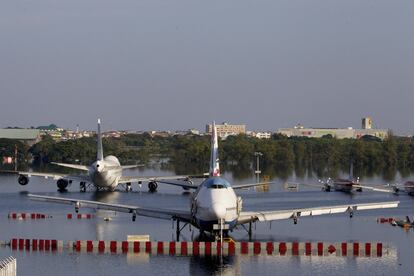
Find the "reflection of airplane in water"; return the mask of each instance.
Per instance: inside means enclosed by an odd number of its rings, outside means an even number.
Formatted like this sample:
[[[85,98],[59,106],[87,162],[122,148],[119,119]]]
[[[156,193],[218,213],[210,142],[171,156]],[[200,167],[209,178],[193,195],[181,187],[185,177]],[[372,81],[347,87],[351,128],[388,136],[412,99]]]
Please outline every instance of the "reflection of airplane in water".
[[[243,227],[251,238],[252,232],[252,223],[257,221],[262,222],[278,220],[292,219],[296,225],[299,217],[310,216],[348,212],[351,217],[355,211],[362,210],[384,208],[394,208],[398,206],[399,201],[387,202],[367,203],[363,204],[359,203],[351,203],[344,205],[314,207],[297,209],[266,211],[254,211],[246,212],[242,211],[242,198],[236,196],[235,190],[246,187],[250,187],[268,184],[264,183],[232,185],[226,180],[220,176],[220,172],[218,154],[218,145],[217,130],[213,123],[210,166],[210,178],[204,181],[198,186],[183,184],[175,184],[185,188],[196,190],[191,197],[191,204],[189,210],[182,210],[162,209],[110,203],[105,203],[94,201],[35,195],[28,195],[31,199],[49,202],[74,205],[76,212],[81,207],[111,210],[122,212],[131,213],[134,221],[137,215],[165,219],[172,219],[177,221],[177,239],[184,226],[190,224],[199,229],[202,234],[205,231],[210,232],[217,238],[222,236],[223,232],[233,231],[237,226]],[[184,222],[185,224],[181,229],[179,223]]]
[[[124,185],[125,189],[127,192],[132,190],[131,183],[136,182],[140,184],[144,181],[148,183],[148,187],[151,192],[155,192],[157,188],[157,181],[168,180],[183,180],[191,183],[191,182],[188,176],[145,177],[133,176],[123,176],[122,174],[123,170],[137,167],[140,165],[131,165],[121,166],[121,165],[117,157],[111,155],[104,157],[103,152],[102,139],[100,123],[100,119],[98,119],[97,144],[97,158],[95,162],[89,166],[76,164],[58,163],[51,163],[60,166],[88,172],[83,174],[69,174],[47,173],[43,173],[19,171],[15,172],[11,171],[6,172],[19,173],[18,183],[21,185],[27,185],[31,176],[37,176],[56,179],[59,191],[66,191],[67,187],[74,181],[80,181],[80,191],[84,193],[90,184],[98,190],[113,191],[120,185]]]

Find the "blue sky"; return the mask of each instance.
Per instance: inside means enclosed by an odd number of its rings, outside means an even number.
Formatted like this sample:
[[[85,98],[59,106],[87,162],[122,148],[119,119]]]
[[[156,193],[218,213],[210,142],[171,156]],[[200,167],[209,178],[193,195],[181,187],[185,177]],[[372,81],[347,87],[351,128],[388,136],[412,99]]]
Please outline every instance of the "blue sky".
[[[392,128],[396,133],[407,134],[414,133],[413,115],[414,83],[414,2],[398,0],[293,0],[233,0],[223,1],[175,0],[5,0],[0,3],[0,116],[0,127],[13,126],[34,126],[53,123],[69,128],[95,128],[96,117],[102,117],[105,129],[147,129],[169,130],[195,128],[203,129],[205,124],[213,120],[218,122],[245,123],[251,130],[272,130],[301,123],[306,126],[321,127],[359,127],[361,117],[372,116],[375,127]]]

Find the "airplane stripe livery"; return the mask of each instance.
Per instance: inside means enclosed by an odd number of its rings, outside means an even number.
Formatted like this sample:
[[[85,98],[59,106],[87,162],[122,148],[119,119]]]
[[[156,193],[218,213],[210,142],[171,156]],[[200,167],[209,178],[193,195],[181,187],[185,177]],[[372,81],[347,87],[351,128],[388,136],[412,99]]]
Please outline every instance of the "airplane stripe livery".
[[[222,236],[223,232],[231,231],[239,225],[249,224],[248,233],[250,238],[252,233],[252,223],[257,221],[261,222],[288,219],[292,219],[296,225],[299,217],[307,216],[327,215],[348,212],[351,218],[355,211],[384,208],[396,208],[400,201],[368,203],[350,203],[346,205],[326,206],[285,210],[265,211],[242,212],[242,199],[236,195],[235,191],[228,181],[219,176],[218,141],[214,124],[213,124],[211,156],[210,165],[210,177],[197,186],[195,191],[191,197],[191,205],[188,211],[167,209],[169,210],[152,208],[99,202],[37,195],[28,195],[31,199],[49,202],[74,205],[77,212],[80,207],[111,210],[122,212],[132,213],[132,219],[135,220],[137,215],[146,216],[157,218],[172,219],[177,221],[177,240],[179,236],[180,229],[179,225],[180,221],[195,226],[202,232],[206,231],[212,233],[217,239]],[[255,184],[237,185],[237,188],[256,186]],[[256,185],[263,185],[263,183],[256,183]]]

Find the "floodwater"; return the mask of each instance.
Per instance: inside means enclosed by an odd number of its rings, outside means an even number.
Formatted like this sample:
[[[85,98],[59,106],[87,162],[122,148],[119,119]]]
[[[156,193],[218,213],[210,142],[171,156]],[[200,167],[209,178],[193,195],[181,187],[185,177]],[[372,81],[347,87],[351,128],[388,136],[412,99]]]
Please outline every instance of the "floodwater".
[[[59,253],[11,251],[9,247],[0,248],[0,258],[10,255],[17,257],[19,275],[46,275],[50,274],[67,275],[113,275],[118,274],[129,275],[133,274],[158,275],[170,274],[179,275],[198,275],[223,274],[227,275],[276,274],[311,275],[356,274],[394,275],[398,273],[409,274],[414,268],[412,260],[414,253],[414,230],[407,231],[387,224],[377,224],[376,219],[380,217],[398,217],[403,218],[407,215],[414,216],[414,197],[403,195],[398,196],[383,193],[364,191],[360,193],[348,194],[337,192],[326,193],[314,188],[307,188],[294,192],[283,190],[281,181],[276,180],[277,184],[271,185],[268,193],[253,189],[240,191],[239,195],[243,197],[243,210],[274,210],[288,208],[337,204],[352,202],[367,202],[397,200],[402,201],[398,209],[375,210],[356,213],[352,220],[345,214],[299,219],[298,225],[294,225],[292,221],[280,221],[255,225],[253,239],[261,241],[325,241],[329,242],[352,241],[381,241],[390,247],[389,254],[379,258],[328,256],[330,257],[303,256],[299,257],[253,256],[236,256],[225,259],[225,267],[218,267],[218,261],[207,257],[142,256],[82,253]],[[28,185],[23,187],[18,185],[15,176],[0,176],[0,240],[9,240],[13,238],[36,238],[66,240],[125,240],[128,234],[149,234],[154,241],[169,241],[175,238],[174,224],[170,221],[138,217],[136,222],[132,222],[130,214],[126,214],[100,211],[93,220],[66,220],[66,214],[74,212],[73,206],[43,203],[32,201],[27,198],[27,193],[78,198],[138,205],[147,207],[183,209],[189,208],[189,195],[179,188],[161,185],[155,194],[148,193],[145,184],[141,187],[135,185],[132,194],[119,191],[111,193],[79,192],[78,184],[74,183],[66,194],[57,192],[56,183],[52,180],[33,177]],[[9,220],[7,216],[9,212],[34,212],[52,215],[52,219],[32,221]],[[169,171],[141,170],[129,171],[130,174],[159,175],[169,175]],[[191,240],[197,238],[198,230],[186,228],[182,233],[181,240]],[[247,233],[241,228],[230,234],[236,240],[248,240]],[[102,219],[107,216],[111,216],[113,220],[106,222]],[[95,211],[80,210],[84,213],[90,213]],[[378,184],[378,179],[370,180]],[[233,176],[226,175],[231,180]]]

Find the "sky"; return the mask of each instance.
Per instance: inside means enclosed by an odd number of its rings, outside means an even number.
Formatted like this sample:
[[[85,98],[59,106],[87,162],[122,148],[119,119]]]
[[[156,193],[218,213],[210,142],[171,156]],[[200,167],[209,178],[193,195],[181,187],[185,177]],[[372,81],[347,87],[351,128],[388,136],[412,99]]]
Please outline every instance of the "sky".
[[[65,128],[95,129],[97,117],[102,118],[103,129],[168,130],[202,129],[211,121],[247,124],[249,130],[274,130],[299,124],[311,127],[360,127],[362,117],[372,116],[375,128],[391,128],[395,133],[414,134],[414,0],[157,0],[1,0],[0,7],[0,127],[14,126],[27,127],[54,123]]]

